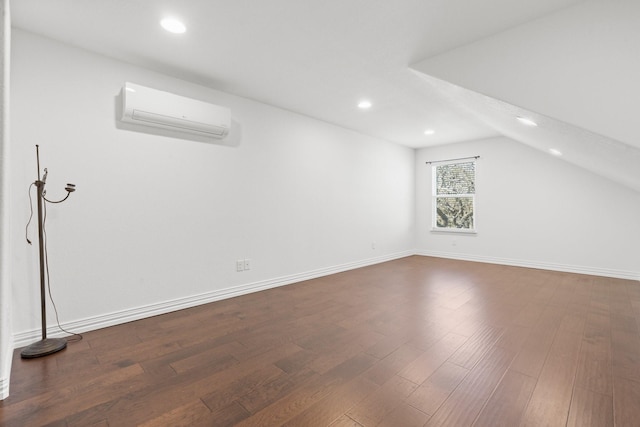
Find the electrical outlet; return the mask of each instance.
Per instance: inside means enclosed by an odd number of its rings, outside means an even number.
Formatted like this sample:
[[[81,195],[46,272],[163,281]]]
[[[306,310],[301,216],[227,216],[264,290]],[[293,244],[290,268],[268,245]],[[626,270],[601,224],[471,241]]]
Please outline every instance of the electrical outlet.
[[[376,244],[377,243],[373,242],[371,244],[371,249],[375,250],[376,248]]]
[[[244,262],[244,270],[251,270],[251,260],[249,259],[245,259]]]
[[[244,260],[237,260],[236,263],[236,271],[239,272],[244,271],[245,267],[245,263]]]

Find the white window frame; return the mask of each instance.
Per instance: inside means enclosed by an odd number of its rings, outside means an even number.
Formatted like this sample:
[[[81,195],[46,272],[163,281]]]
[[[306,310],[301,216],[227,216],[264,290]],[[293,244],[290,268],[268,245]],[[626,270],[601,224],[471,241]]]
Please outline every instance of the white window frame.
[[[464,159],[441,162],[431,164],[432,168],[432,206],[431,208],[432,220],[431,232],[446,233],[477,234],[477,189],[478,167],[478,163],[476,158],[470,158],[468,159]],[[475,192],[471,194],[471,193],[448,195],[437,195],[437,167],[453,164],[458,164],[461,163],[474,163],[474,184]],[[440,198],[452,198],[472,198],[473,220],[473,228],[468,228],[438,227],[437,222],[437,199]]]

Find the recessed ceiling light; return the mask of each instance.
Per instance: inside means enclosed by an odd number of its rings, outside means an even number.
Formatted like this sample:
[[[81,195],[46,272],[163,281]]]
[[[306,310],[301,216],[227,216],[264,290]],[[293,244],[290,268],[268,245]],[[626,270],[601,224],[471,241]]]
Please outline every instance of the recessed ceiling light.
[[[371,102],[367,100],[364,100],[360,102],[359,101],[358,108],[363,109],[367,109],[371,107],[372,106]]]
[[[525,117],[518,116],[517,119],[520,122],[525,125],[533,127],[538,126],[537,123],[530,119]]]
[[[435,130],[431,129],[428,129],[424,131],[424,134],[427,135],[431,135],[435,134]]]
[[[556,149],[552,148],[551,147],[548,151],[553,155],[558,157],[562,156],[562,152]]]
[[[168,31],[172,33],[180,34],[186,32],[186,27],[183,23],[176,19],[172,18],[164,18],[160,23],[163,28]]]

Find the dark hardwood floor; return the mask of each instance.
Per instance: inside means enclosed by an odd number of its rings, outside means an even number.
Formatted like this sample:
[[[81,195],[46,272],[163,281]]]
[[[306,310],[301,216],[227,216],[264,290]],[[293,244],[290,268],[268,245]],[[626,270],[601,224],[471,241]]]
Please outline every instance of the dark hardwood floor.
[[[415,256],[83,334],[85,339],[52,356],[24,361],[15,351],[9,398],[0,403],[0,425],[5,426],[367,426],[640,426],[640,282],[573,274]]]

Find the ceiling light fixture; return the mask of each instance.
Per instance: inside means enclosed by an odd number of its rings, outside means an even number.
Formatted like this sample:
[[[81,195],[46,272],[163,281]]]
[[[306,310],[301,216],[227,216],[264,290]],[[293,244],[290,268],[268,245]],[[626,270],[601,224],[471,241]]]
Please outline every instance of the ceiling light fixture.
[[[537,123],[530,119],[525,117],[517,116],[517,120],[521,123],[528,126],[534,127],[538,126]]]
[[[562,152],[556,149],[552,148],[551,147],[548,151],[553,155],[557,157],[558,157],[562,156]]]
[[[424,134],[429,136],[435,134],[435,130],[431,129],[428,129],[424,131]]]
[[[163,28],[167,31],[177,34],[181,34],[186,31],[186,27],[183,23],[178,20],[174,18],[164,18],[160,23]]]
[[[372,106],[371,102],[367,100],[364,100],[360,102],[359,101],[358,108],[363,109],[367,109],[371,107]]]

